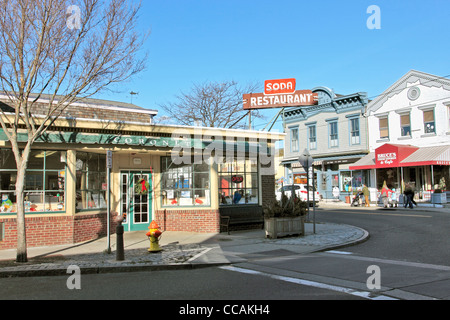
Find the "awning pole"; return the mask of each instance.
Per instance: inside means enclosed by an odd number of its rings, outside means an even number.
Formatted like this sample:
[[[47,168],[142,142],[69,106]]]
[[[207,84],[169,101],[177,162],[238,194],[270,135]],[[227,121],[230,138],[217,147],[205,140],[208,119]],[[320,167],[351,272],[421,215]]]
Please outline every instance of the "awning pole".
[[[434,174],[433,165],[431,165],[431,181],[432,185],[431,189],[433,190],[434,193]]]

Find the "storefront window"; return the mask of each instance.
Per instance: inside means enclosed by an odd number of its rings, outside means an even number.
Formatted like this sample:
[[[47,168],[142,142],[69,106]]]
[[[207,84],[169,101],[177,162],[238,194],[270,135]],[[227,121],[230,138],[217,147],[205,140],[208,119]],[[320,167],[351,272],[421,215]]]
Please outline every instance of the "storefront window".
[[[106,208],[106,155],[81,152],[77,152],[76,169],[76,209],[81,210],[102,209]]]
[[[219,199],[220,205],[236,205],[257,204],[259,203],[258,194],[258,166],[256,161],[248,160],[237,160],[230,162],[226,162],[219,164],[218,168],[219,180]]]
[[[350,171],[343,171],[339,174],[341,174],[341,191],[346,192],[351,192],[352,190],[352,175]]]
[[[65,158],[65,152],[57,151],[31,151],[27,172],[25,176],[24,203],[26,212],[42,212],[65,211],[65,175],[66,169]],[[0,188],[1,198],[0,213],[12,213],[17,212],[15,188],[17,177],[17,172],[13,154],[11,150],[0,150]]]
[[[447,191],[450,190],[450,166],[442,166],[436,165],[438,166],[433,166],[433,172],[434,178],[433,180],[435,184],[434,186],[434,190],[438,189],[443,191]]]
[[[382,188],[385,181],[386,185],[391,189],[395,188],[396,190],[400,190],[399,180],[398,176],[398,172],[397,168],[384,168],[382,169],[378,169],[377,168],[376,173],[377,188],[380,192]]]
[[[210,190],[209,186],[210,180],[210,167],[207,163],[197,164],[183,164],[177,165],[172,162],[171,157],[161,157],[161,180],[162,202],[163,206],[210,206]]]

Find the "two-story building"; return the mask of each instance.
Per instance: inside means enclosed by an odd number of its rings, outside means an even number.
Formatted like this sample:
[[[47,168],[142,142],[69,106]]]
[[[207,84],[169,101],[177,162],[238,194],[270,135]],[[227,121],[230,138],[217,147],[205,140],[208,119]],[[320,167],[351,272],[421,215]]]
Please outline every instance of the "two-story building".
[[[345,201],[345,197],[356,187],[360,187],[362,183],[367,183],[368,176],[362,171],[350,171],[349,166],[368,154],[369,150],[367,123],[365,116],[365,109],[368,102],[367,92],[359,92],[347,95],[337,95],[331,89],[324,87],[318,87],[311,90],[319,95],[319,105],[290,108],[284,111],[283,116],[284,130],[286,134],[285,143],[285,154],[282,163],[285,167],[285,177],[292,183],[306,183],[306,174],[297,159],[306,148],[314,159],[314,175],[315,184],[322,198],[327,199],[333,199],[333,188],[338,187],[340,191],[340,199]]]
[[[430,193],[437,189],[450,191],[450,80],[445,78],[417,71],[411,70],[368,104],[367,109],[370,153],[365,157],[350,167],[349,169],[366,172],[370,177],[369,181],[371,186],[380,190],[385,180],[388,187],[403,190],[406,184],[412,186],[416,191],[418,198],[425,201],[430,200]]]

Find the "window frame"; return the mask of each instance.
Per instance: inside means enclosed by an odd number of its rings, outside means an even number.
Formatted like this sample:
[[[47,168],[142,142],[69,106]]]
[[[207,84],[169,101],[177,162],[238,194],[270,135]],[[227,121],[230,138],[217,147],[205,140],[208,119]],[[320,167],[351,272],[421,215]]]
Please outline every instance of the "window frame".
[[[382,139],[389,139],[390,134],[389,125],[389,118],[387,115],[385,116],[378,117],[379,131],[379,138]],[[381,127],[381,122],[382,120],[386,120],[386,126]],[[387,131],[387,136],[382,136],[382,129],[386,129],[384,130]]]
[[[260,205],[261,201],[260,192],[260,175],[259,162],[257,158],[256,160],[250,159],[234,159],[232,164],[223,162],[218,165],[218,183],[219,207],[243,206]],[[235,175],[243,175],[243,179],[242,183],[244,187],[234,187],[223,188],[221,185],[222,181],[221,180],[223,176],[229,176],[233,177]],[[244,194],[241,199],[247,202],[235,204],[233,201],[234,193],[238,190],[243,190]],[[247,190],[252,190],[252,195],[254,190],[257,198],[257,202],[249,202],[245,195],[247,195]],[[244,161],[244,170],[233,170],[233,164],[237,162],[237,161]],[[248,183],[247,179],[249,176],[251,180],[253,176],[256,176],[255,186],[248,187]],[[228,196],[224,196],[223,190],[230,190],[228,197],[230,197],[231,203],[227,203],[225,198]],[[226,172],[220,170],[222,164],[228,167]],[[252,168],[256,168],[256,171],[251,170]],[[250,171],[246,171],[249,166]]]
[[[160,203],[162,208],[183,208],[206,207],[211,207],[212,203],[211,194],[211,166],[208,161],[204,161],[200,164],[196,164],[194,160],[189,164],[176,165],[172,168],[173,163],[170,156],[161,156],[160,159],[161,164],[160,177],[161,181],[160,186],[161,197]],[[192,183],[188,187],[184,187],[184,183],[185,179],[182,180],[183,184],[181,188],[174,186],[172,188],[168,188],[165,184],[166,174],[168,180],[173,180],[176,175],[175,184],[179,184],[180,170],[183,172],[186,168],[190,175],[190,179],[192,179]],[[196,187],[196,180],[199,174],[206,174],[208,175],[206,187]],[[166,199],[167,203],[164,203],[164,195],[165,193],[167,198],[167,191],[172,191],[176,196],[170,199],[177,199],[176,204],[168,203],[168,198]],[[205,193],[206,202],[202,203],[196,202],[195,197],[197,191]],[[181,204],[180,199],[186,199],[188,198],[181,195],[190,193],[191,204]],[[207,170],[196,170],[197,165],[207,165]],[[187,179],[187,180],[189,184],[189,179]]]
[[[436,119],[435,115],[434,106],[433,108],[423,109],[422,108],[423,115],[424,133],[425,134],[436,134]],[[426,113],[430,113],[431,112],[433,119],[433,121],[426,121],[425,116],[426,118]],[[432,128],[430,132],[430,130],[427,130],[427,125],[429,125],[432,124]]]
[[[348,117],[349,123],[349,142],[350,146],[356,145],[360,145],[361,143],[361,135],[360,120],[359,116],[350,116],[352,117]]]
[[[317,128],[316,123],[309,123],[311,124],[306,124],[307,130],[307,144],[308,150],[317,150]],[[311,135],[312,131],[313,130],[314,135]]]
[[[290,138],[290,144],[291,152],[299,152],[299,127],[297,126],[295,127],[291,127],[290,130],[291,133]],[[293,133],[296,132],[296,134]],[[296,139],[293,138],[295,137]]]
[[[411,116],[410,112],[406,113],[399,114],[400,118],[400,131],[401,137],[411,137],[412,128],[411,127]],[[404,125],[403,122],[402,118],[407,116],[408,118],[408,125]],[[405,131],[404,129],[405,127],[409,127],[409,131],[406,135],[404,132]]]
[[[42,167],[39,168],[32,165],[26,170],[24,190],[24,206],[26,215],[35,214],[58,214],[66,212],[67,196],[66,197],[67,183],[67,164],[65,160],[67,158],[67,151],[63,150],[39,150],[33,149],[30,157],[30,161],[33,153],[39,153],[42,157],[42,161],[38,161]],[[63,163],[60,168],[49,168],[47,159],[55,154],[59,154],[60,158],[64,160],[59,162]],[[9,200],[15,205],[17,205],[14,199],[15,189],[3,190],[0,184],[0,195],[7,195]],[[0,174],[8,174],[13,175],[17,178],[17,168],[14,160],[14,168],[0,168]],[[42,205],[42,210],[32,211],[32,204]],[[54,188],[50,189],[50,181],[56,176],[55,185],[58,189]],[[17,214],[17,208],[15,212],[0,212],[0,215],[8,215]],[[36,196],[41,200],[34,203],[29,198]],[[13,156],[12,149],[1,148],[0,151],[8,151]],[[57,198],[56,201],[50,201],[53,197]],[[29,188],[34,180],[33,185],[34,189]],[[56,210],[52,209],[54,205]]]
[[[89,156],[95,155],[97,158],[97,170],[90,170],[89,166],[92,159],[86,160],[87,167],[85,169],[81,168],[81,169],[76,168],[75,187],[76,193],[80,192],[81,196],[85,192],[91,198],[92,196],[92,201],[95,205],[95,201],[93,195],[98,195],[98,202],[99,202],[97,207],[89,207],[89,198],[86,204],[87,208],[85,208],[85,204],[81,203],[82,208],[78,208],[78,201],[76,198],[76,212],[82,212],[95,211],[107,209],[107,190],[103,190],[102,185],[104,183],[106,183],[107,176],[106,163],[106,154],[95,153],[82,151],[76,151],[76,162],[78,165],[79,155],[83,153]],[[78,175],[81,171],[81,175],[85,174],[86,184],[87,182],[87,188],[83,189],[78,187]],[[98,184],[97,188],[91,188],[89,184],[92,180],[91,181],[91,176],[98,176]],[[100,170],[102,165],[101,162],[102,157],[104,157],[104,171]],[[103,176],[105,182],[102,183],[101,177]],[[101,195],[103,195],[103,202],[101,196]]]
[[[332,148],[338,148],[339,146],[339,140],[338,125],[338,121],[336,120],[331,120],[333,121],[328,121],[328,127],[329,147]],[[335,133],[333,133],[333,126],[335,126]],[[335,139],[331,138],[335,135]]]

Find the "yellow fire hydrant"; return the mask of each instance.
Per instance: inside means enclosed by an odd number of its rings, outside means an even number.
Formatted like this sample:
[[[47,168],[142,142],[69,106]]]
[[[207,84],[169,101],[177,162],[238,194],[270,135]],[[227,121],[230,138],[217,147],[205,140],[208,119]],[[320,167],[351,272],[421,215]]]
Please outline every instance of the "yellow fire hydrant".
[[[151,230],[146,234],[149,238],[150,242],[150,247],[147,252],[154,253],[159,252],[163,250],[159,247],[159,240],[162,234],[162,233],[159,229],[159,228],[158,224],[154,221],[152,221],[149,227],[147,228]]]

